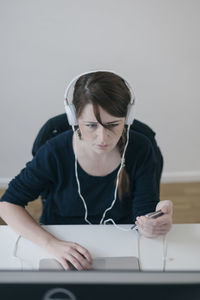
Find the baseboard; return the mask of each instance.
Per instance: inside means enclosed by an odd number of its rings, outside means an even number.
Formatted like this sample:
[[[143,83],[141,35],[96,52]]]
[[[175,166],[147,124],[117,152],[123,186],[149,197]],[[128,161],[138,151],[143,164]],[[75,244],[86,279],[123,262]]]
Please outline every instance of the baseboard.
[[[167,183],[190,182],[200,182],[200,171],[196,171],[192,172],[165,172],[162,174],[161,183]]]
[[[196,171],[192,172],[165,172],[162,174],[161,183],[165,183],[190,182],[200,182],[200,171]],[[10,183],[11,178],[0,178],[0,188],[7,188],[8,186],[9,181]]]

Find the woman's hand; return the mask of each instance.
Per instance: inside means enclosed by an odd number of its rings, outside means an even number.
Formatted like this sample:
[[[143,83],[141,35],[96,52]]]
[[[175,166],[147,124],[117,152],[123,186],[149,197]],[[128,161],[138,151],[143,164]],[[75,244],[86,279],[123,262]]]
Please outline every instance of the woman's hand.
[[[63,241],[56,238],[37,223],[29,214],[23,207],[13,204],[5,202],[0,202],[1,215],[9,226],[16,230],[20,235],[36,244],[45,249],[55,257],[62,265],[65,269],[69,271],[71,263],[77,270],[89,269],[91,268],[92,258],[88,250],[76,243]]]
[[[52,238],[45,247],[48,252],[54,255],[54,256],[62,265],[65,270],[70,270],[70,264],[72,264],[75,269],[80,270],[89,269],[91,268],[92,260],[91,253],[90,255],[89,251],[80,245],[76,243],[59,240],[55,238]]]
[[[136,222],[135,222],[138,227],[140,233],[145,236],[148,237],[155,237],[161,235],[165,235],[170,229],[172,225],[173,204],[170,200],[163,200],[158,203],[156,207],[156,211],[161,209],[164,214],[164,215],[161,216],[155,219],[151,218],[147,218],[146,216],[141,216],[136,218]]]

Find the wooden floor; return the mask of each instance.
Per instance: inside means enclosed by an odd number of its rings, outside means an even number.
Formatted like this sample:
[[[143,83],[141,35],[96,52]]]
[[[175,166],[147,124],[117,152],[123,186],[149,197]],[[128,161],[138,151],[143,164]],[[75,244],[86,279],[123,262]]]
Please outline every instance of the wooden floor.
[[[160,200],[164,200],[169,199],[173,201],[174,206],[173,223],[200,223],[200,182],[196,182],[192,183],[183,183],[165,184],[161,184]],[[27,209],[34,218],[38,221],[41,211],[41,202],[39,198],[36,201],[29,203]],[[0,195],[1,197],[5,191],[0,189]],[[4,224],[4,223],[0,218],[0,224]]]
[[[161,188],[160,199],[163,200],[169,199],[172,200],[174,206],[173,223],[177,224],[182,223],[200,223],[200,182],[194,182],[192,183],[183,183],[165,184],[161,184]]]

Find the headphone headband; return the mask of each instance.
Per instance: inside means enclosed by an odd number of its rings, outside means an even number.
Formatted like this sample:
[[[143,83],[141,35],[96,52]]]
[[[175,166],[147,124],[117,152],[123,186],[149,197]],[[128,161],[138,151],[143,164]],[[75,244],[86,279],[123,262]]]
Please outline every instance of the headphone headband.
[[[93,70],[95,71],[90,71],[82,73],[73,78],[68,85],[65,90],[64,97],[64,105],[68,120],[68,121],[71,126],[75,126],[79,124],[78,123],[76,116],[76,110],[74,105],[72,101],[74,99],[69,99],[69,94],[74,83],[82,76],[93,73],[98,72],[111,72],[115,74],[114,72],[105,70]],[[125,124],[130,125],[133,123],[134,119],[134,115],[135,107],[134,109],[135,100],[135,96],[132,88],[128,82],[122,78],[130,91],[131,95],[131,99],[129,105],[128,103],[127,113],[126,117]]]

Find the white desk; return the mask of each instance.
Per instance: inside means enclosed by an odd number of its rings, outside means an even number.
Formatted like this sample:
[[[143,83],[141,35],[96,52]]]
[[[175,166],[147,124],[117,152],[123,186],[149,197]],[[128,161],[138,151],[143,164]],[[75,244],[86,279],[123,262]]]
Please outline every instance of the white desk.
[[[93,257],[114,256],[138,256],[138,240],[139,242],[141,270],[163,270],[163,255],[165,251],[167,255],[165,269],[168,270],[200,270],[200,224],[181,224],[179,225],[173,225],[172,229],[167,235],[165,240],[161,237],[150,239],[140,236],[139,240],[136,231],[122,231],[111,225],[70,225],[44,226],[44,228],[59,238],[65,240],[77,242],[89,250]],[[46,257],[47,258],[51,257],[46,251],[26,239],[20,238],[17,251],[17,256],[23,260],[22,266],[19,259],[14,258],[12,254],[17,237],[16,233],[7,226],[0,226],[0,236],[1,240],[0,255],[0,269],[38,269],[39,260]],[[123,225],[124,228],[130,228],[130,225]]]

